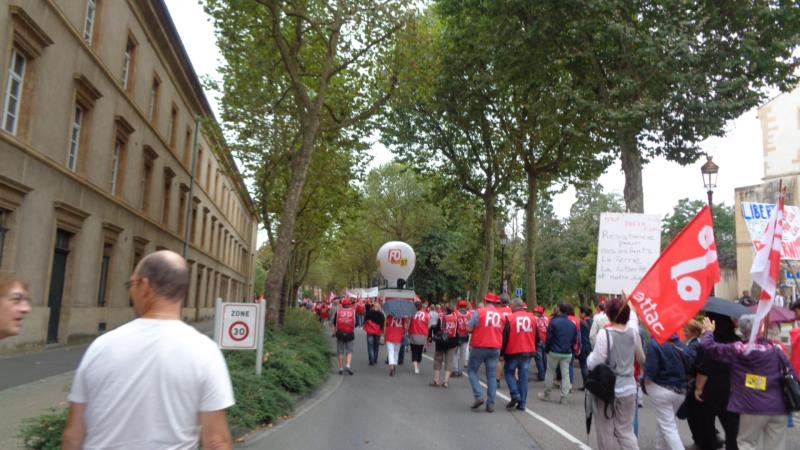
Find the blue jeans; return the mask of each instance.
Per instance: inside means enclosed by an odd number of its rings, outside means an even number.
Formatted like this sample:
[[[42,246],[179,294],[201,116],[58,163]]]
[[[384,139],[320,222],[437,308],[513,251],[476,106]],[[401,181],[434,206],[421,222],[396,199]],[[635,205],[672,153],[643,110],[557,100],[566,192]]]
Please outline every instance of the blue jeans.
[[[367,346],[369,362],[372,364],[376,364],[378,360],[381,336],[369,335],[368,333],[367,338]]]
[[[544,381],[546,373],[547,368],[547,364],[546,355],[544,349],[545,347],[543,343],[537,341],[537,351],[534,357],[537,369],[537,377],[538,381]]]
[[[485,363],[486,376],[488,389],[487,390],[487,398],[486,403],[487,407],[494,407],[497,387],[496,370],[500,353],[500,349],[471,348],[468,363],[468,376],[473,392],[474,399],[477,401],[483,398],[483,392],[478,375],[478,371],[481,365]]]
[[[505,379],[510,391],[511,399],[519,401],[518,408],[524,409],[526,403],[528,391],[528,373],[531,363],[531,357],[512,357],[505,360]],[[519,379],[515,379],[515,371],[519,368]]]

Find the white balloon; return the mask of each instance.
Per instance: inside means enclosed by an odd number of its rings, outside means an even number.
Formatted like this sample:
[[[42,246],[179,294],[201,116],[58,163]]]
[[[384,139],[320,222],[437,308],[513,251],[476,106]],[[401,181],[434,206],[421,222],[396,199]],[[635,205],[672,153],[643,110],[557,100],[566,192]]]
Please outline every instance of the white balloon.
[[[377,256],[377,261],[379,269],[384,278],[387,279],[390,288],[397,288],[397,279],[402,279],[407,281],[415,266],[416,258],[413,248],[404,242],[396,241],[391,241],[383,245],[379,250]]]

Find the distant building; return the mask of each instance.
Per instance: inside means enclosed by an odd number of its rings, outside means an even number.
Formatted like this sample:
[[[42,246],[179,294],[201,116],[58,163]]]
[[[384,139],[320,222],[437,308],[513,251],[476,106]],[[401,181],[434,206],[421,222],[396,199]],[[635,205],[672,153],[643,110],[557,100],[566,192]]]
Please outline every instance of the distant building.
[[[124,284],[136,264],[146,253],[165,248],[183,253],[184,239],[189,240],[187,258],[191,266],[191,290],[183,306],[187,321],[211,317],[215,298],[243,299],[252,295],[257,214],[230,153],[212,134],[196,133],[195,117],[213,121],[213,113],[162,0],[11,0],[0,5],[0,87],[0,270],[16,272],[30,282],[33,307],[20,336],[0,341],[0,352],[22,345],[38,346],[96,334],[126,322],[134,316]]]
[[[798,176],[800,176],[800,88],[793,91],[779,95],[759,108],[758,116],[761,123],[763,143],[764,169],[763,184],[735,188],[738,297],[745,290],[752,290],[752,280],[750,272],[754,256],[753,245],[743,217],[742,202],[775,203],[780,180],[787,188],[786,205],[798,205],[799,191]],[[787,289],[784,293],[787,298],[791,296],[791,289]],[[782,272],[782,283],[786,284],[784,269]],[[800,270],[797,266],[794,271]]]

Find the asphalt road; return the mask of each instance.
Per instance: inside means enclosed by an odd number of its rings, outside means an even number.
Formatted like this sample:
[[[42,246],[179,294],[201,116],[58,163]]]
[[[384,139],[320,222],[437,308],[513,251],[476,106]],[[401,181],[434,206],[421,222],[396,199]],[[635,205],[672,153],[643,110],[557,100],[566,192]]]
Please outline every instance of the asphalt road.
[[[236,447],[243,449],[384,449],[388,450],[427,449],[532,449],[553,450],[597,448],[593,431],[588,437],[585,429],[584,394],[576,390],[567,405],[539,401],[535,395],[543,389],[543,383],[533,380],[529,385],[528,412],[506,411],[504,407],[507,400],[500,397],[508,394],[504,381],[498,392],[497,408],[494,413],[472,412],[469,407],[473,400],[467,377],[452,378],[448,389],[427,386],[432,376],[432,361],[424,358],[421,375],[414,375],[410,362],[410,353],[406,353],[406,361],[395,377],[388,377],[388,366],[384,366],[385,347],[381,346],[380,362],[377,366],[368,367],[364,332],[358,329],[353,364],[354,376],[340,376],[334,372],[324,387],[300,405],[295,416],[269,429],[252,435]],[[645,395],[645,405],[640,410],[640,446],[642,450],[655,449],[656,419]],[[787,449],[800,450],[800,425],[790,430]],[[684,444],[691,444],[690,434],[685,421],[678,421]]]

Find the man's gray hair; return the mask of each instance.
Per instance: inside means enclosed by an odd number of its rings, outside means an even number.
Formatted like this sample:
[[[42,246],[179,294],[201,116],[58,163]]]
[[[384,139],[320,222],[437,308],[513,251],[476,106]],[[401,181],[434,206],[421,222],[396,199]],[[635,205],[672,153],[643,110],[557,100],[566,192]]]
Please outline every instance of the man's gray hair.
[[[522,299],[518,298],[514,298],[511,302],[511,308],[514,309],[524,309],[527,307],[526,306]]]
[[[754,322],[756,315],[754,314],[748,314],[740,316],[738,324],[739,330],[742,334],[745,339],[749,338],[751,334]]]
[[[141,260],[135,271],[135,275],[140,278],[148,278],[151,287],[157,296],[165,298],[173,301],[183,301],[187,294],[189,286],[189,272],[187,263],[180,255],[174,252],[166,250],[162,250],[150,254]]]

